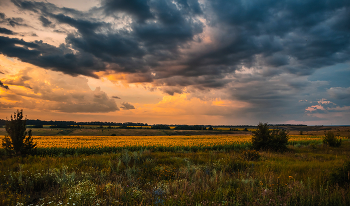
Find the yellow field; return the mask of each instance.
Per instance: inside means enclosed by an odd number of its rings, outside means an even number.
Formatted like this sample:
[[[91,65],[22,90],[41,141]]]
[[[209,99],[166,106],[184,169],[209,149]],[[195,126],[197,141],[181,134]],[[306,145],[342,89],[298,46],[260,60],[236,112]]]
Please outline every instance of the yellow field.
[[[52,147],[69,148],[92,147],[102,147],[109,146],[113,147],[132,146],[167,146],[171,147],[178,146],[205,146],[222,145],[247,142],[251,142],[251,135],[240,134],[242,135],[208,135],[186,136],[34,136],[34,141],[38,143],[37,147],[44,148]],[[320,136],[310,136],[290,135],[290,141],[305,141],[320,140],[323,138]],[[0,138],[4,138],[1,135]]]
[[[199,136],[38,136],[34,137],[34,141],[38,142],[38,147],[61,147],[65,148],[78,147],[100,147],[111,146],[115,147],[124,146],[149,146],[153,145],[164,146],[190,146],[226,144],[233,143],[249,141],[251,137],[248,135],[235,136],[225,135],[203,135]]]

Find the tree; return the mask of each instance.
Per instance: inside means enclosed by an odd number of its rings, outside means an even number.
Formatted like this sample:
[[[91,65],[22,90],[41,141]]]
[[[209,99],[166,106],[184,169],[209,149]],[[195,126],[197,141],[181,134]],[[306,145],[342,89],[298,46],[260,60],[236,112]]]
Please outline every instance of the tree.
[[[6,131],[8,134],[2,141],[2,145],[8,155],[14,155],[18,156],[20,155],[24,156],[28,154],[33,150],[36,148],[36,143],[33,142],[32,133],[30,129],[27,133],[26,128],[26,119],[27,118],[23,119],[23,110],[17,110],[17,114],[16,111],[13,116],[11,114],[11,120],[6,123]]]
[[[342,141],[339,137],[339,140],[332,131],[327,131],[329,132],[326,132],[324,137],[323,138],[323,143],[332,147],[340,147],[342,142]]]
[[[268,150],[279,151],[283,151],[287,150],[287,146],[288,140],[289,139],[288,134],[285,130],[281,130],[277,129],[270,130],[268,125],[265,122],[264,124],[260,122],[256,131],[253,131],[252,144],[253,149],[258,150]]]

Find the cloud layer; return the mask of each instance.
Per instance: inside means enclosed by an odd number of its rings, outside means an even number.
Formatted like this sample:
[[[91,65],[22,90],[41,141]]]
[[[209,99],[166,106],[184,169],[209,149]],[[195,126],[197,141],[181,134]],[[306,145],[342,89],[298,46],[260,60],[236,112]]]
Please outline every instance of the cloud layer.
[[[346,80],[342,85],[335,85],[330,78],[309,78],[328,67],[322,75],[326,76],[341,65],[347,65],[346,72],[349,72],[350,40],[350,2],[339,0],[330,1],[322,0],[289,1],[285,0],[258,1],[254,0],[223,0],[211,1],[185,0],[165,1],[149,0],[102,0],[100,4],[86,11],[58,6],[52,3],[20,0],[12,0],[10,4],[25,15],[31,15],[38,24],[32,24],[23,18],[0,13],[0,53],[6,56],[16,58],[39,67],[76,77],[80,75],[96,78],[109,77],[110,81],[143,84],[148,90],[160,90],[169,95],[187,93],[204,101],[217,99],[242,102],[246,105],[244,112],[258,119],[263,118],[276,121],[317,118],[310,116],[310,108],[321,108],[311,103],[326,98],[341,108],[349,106],[349,84]],[[56,107],[58,111],[87,111],[96,104],[103,105],[98,112],[115,111],[119,108],[111,102],[120,98],[114,95],[111,99],[96,88],[88,98],[92,105],[77,106],[73,103],[62,104],[62,108]],[[41,29],[56,35],[64,35],[64,41],[55,46],[42,39],[31,40],[20,38],[27,35],[17,28],[30,28]],[[138,109],[126,101],[121,108],[125,110]],[[15,84],[9,80],[3,80],[0,86],[5,88],[2,83]],[[26,88],[32,88],[28,82]],[[228,114],[235,114],[233,110]]]
[[[119,110],[116,103],[113,99],[109,98],[107,94],[97,87],[92,91],[88,85],[88,80],[83,77],[73,77],[59,73],[38,68],[26,68],[28,69],[23,69],[19,72],[12,75],[6,75],[6,78],[1,78],[0,87],[6,89],[6,93],[0,93],[0,108],[14,108],[18,107],[27,109],[31,109],[43,111],[51,111],[73,113],[105,113],[117,111]]]

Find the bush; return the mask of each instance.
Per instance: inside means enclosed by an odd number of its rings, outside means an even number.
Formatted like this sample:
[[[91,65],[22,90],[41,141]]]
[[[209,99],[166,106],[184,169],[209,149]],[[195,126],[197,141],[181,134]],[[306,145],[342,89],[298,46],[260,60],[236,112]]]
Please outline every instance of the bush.
[[[323,143],[332,147],[340,147],[342,142],[341,139],[336,138],[336,137],[332,131],[327,131],[329,132],[326,132],[324,137],[323,139]]]
[[[26,119],[23,120],[23,110],[19,111],[18,109],[16,114],[16,112],[15,112],[13,117],[11,114],[11,119],[10,121],[6,123],[6,131],[8,134],[2,141],[2,145],[4,148],[7,154],[11,156],[14,155],[18,156],[20,155],[24,156],[28,154],[30,154],[31,151],[35,149],[36,145],[37,144],[33,142],[32,134],[30,129],[27,133],[26,128]]]
[[[252,142],[252,148],[256,150],[264,150],[281,151],[285,151],[287,150],[287,146],[288,140],[289,139],[288,134],[285,130],[281,130],[277,129],[270,130],[268,125],[266,124],[268,123],[259,123],[257,130],[252,132],[253,133]]]

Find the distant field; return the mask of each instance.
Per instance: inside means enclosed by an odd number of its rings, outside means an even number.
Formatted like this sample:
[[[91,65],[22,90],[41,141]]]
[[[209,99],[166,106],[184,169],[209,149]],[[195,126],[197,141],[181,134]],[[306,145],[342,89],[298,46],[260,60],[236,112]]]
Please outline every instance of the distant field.
[[[34,141],[38,143],[38,147],[43,148],[53,147],[68,148],[93,147],[117,147],[140,146],[163,146],[167,147],[182,146],[204,146],[219,145],[236,144],[250,141],[251,135],[238,135],[234,136],[230,135],[200,135],[198,136],[34,136]]]
[[[104,127],[100,128],[99,126],[93,125],[91,126],[89,125],[83,128],[31,128],[33,136],[109,136],[113,135],[120,136],[166,136],[170,135],[174,136],[189,135],[238,135],[243,134],[247,135],[251,134],[256,128],[246,128],[249,130],[244,132],[244,128],[238,128],[232,127],[232,130],[230,132],[230,128],[224,127],[215,128],[212,130],[174,130],[174,126],[169,129],[150,129],[150,126],[142,126],[142,129],[140,126],[130,127],[130,129],[121,129],[117,127],[111,128]],[[302,127],[278,127],[281,129],[286,129],[290,135],[300,135],[300,134],[308,136],[323,136],[325,131],[332,131],[338,136],[350,137],[350,127],[342,126],[341,127],[337,126],[323,126],[325,127],[317,126],[306,126]],[[5,128],[0,128],[0,135],[6,135]]]
[[[206,135],[188,136],[184,135],[180,136],[34,136],[34,141],[38,143],[39,148],[84,148],[99,147],[99,148],[106,147],[131,147],[135,146],[140,147],[152,146],[173,147],[191,147],[195,146],[199,147],[203,147],[219,145],[230,145],[235,144],[250,143],[252,136],[250,135],[241,134],[239,135]],[[294,135],[290,135],[290,144],[300,144],[321,143],[322,136]],[[1,135],[0,138],[4,138]],[[342,139],[346,139],[344,136]]]
[[[31,128],[33,136],[109,136],[113,135],[120,136],[155,136],[178,135],[205,135],[226,134],[252,134],[248,131],[240,131],[218,130],[177,130],[169,129],[171,130],[155,129],[138,128],[132,129],[119,129],[99,128],[97,127],[92,129],[90,128],[85,128],[79,129],[81,128]],[[4,128],[0,128],[0,135],[6,135],[6,132]]]

